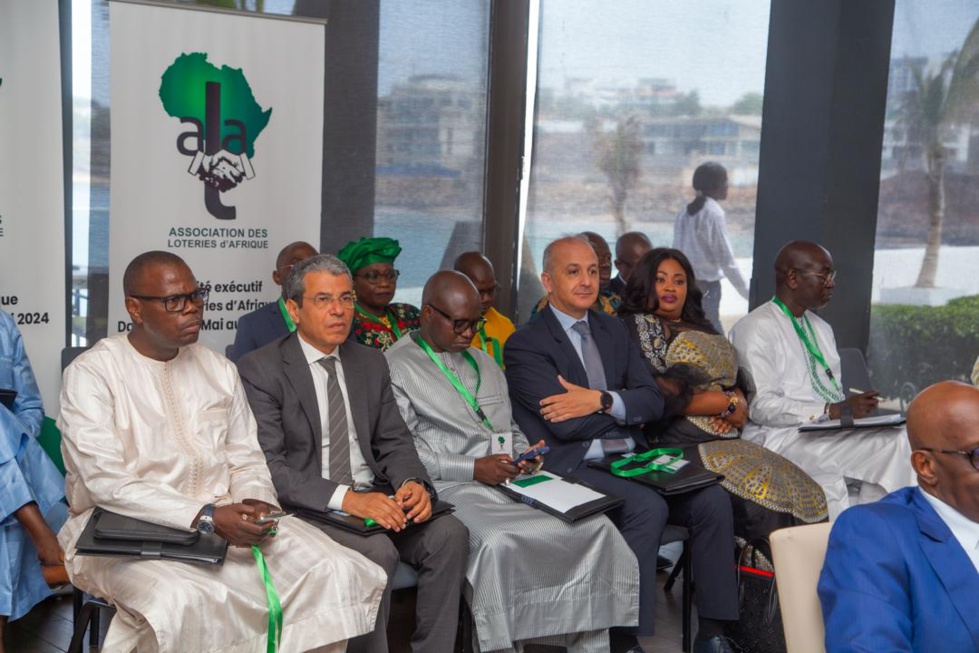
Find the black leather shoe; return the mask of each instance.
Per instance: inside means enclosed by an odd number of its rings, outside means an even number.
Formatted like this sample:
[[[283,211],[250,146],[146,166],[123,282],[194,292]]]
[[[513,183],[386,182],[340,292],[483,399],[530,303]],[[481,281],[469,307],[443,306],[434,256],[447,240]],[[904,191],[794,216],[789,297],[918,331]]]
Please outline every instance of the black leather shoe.
[[[715,636],[705,640],[695,641],[693,647],[693,653],[733,653],[733,649],[728,638],[720,636]]]

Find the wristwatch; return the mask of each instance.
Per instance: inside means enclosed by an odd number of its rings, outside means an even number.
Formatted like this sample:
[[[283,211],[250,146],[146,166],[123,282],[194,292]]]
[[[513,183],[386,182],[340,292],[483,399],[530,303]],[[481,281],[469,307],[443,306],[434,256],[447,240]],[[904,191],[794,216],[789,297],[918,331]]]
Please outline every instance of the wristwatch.
[[[213,516],[215,508],[215,504],[207,504],[203,509],[197,524],[197,532],[204,534],[212,534],[215,530]]]
[[[600,399],[601,403],[601,407],[599,412],[608,413],[611,409],[613,405],[613,398],[611,394],[606,391],[602,391]]]

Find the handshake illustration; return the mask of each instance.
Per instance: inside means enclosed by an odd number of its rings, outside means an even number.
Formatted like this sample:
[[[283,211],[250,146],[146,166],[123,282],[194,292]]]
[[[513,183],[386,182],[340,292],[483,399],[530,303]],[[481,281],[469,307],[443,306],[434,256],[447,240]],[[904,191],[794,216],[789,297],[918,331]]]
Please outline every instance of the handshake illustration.
[[[201,151],[197,152],[187,172],[198,177],[206,184],[223,192],[233,188],[240,184],[244,179],[252,179],[255,175],[254,170],[247,155],[243,153],[239,155],[231,153],[226,150],[222,150],[213,155],[208,155]]]

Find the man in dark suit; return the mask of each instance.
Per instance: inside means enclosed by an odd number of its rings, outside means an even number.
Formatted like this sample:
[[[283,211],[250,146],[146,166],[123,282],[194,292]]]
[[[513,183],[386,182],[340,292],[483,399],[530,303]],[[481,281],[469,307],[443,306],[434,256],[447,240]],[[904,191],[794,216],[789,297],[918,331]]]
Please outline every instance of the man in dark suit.
[[[818,589],[826,624],[826,651],[979,651],[979,486],[979,438],[974,427],[979,420],[979,388],[956,382],[943,382],[927,388],[912,401],[907,414],[907,430],[912,450],[911,459],[920,486],[899,489],[877,502],[845,509],[833,526]]]
[[[402,420],[391,388],[388,367],[381,352],[347,341],[354,309],[352,279],[346,266],[332,255],[318,255],[296,264],[286,284],[287,307],[298,331],[248,354],[239,363],[239,371],[258,426],[259,443],[264,451],[282,507],[323,512],[340,511],[381,525],[390,532],[366,537],[314,520],[310,521],[340,543],[362,553],[387,571],[388,583],[373,634],[351,641],[349,651],[387,652],[386,630],[392,578],[400,559],[419,570],[416,629],[412,639],[412,651],[449,652],[455,641],[459,605],[468,549],[468,531],[453,515],[428,522],[435,492],[427,472],[417,456],[411,434]],[[366,491],[380,486],[385,491]]]
[[[545,251],[541,280],[548,293],[548,305],[535,319],[521,327],[508,341],[503,353],[514,417],[524,432],[545,438],[551,448],[547,467],[555,472],[580,478],[626,501],[623,508],[609,513],[640,562],[639,626],[612,647],[642,652],[653,632],[657,548],[667,520],[691,528],[694,577],[700,626],[694,648],[698,652],[728,652],[731,646],[722,636],[725,621],[738,619],[731,502],[723,489],[717,486],[665,499],[650,487],[588,467],[587,462],[616,452],[639,451],[650,448],[640,426],[661,418],[664,400],[621,321],[589,309],[594,304],[599,285],[598,258],[588,242],[576,236],[553,241]]]
[[[280,251],[276,260],[276,267],[272,274],[273,283],[282,287],[282,294],[280,298],[240,317],[238,321],[234,342],[228,352],[228,356],[232,362],[237,363],[242,356],[295,330],[285,308],[286,294],[286,282],[295,264],[317,254],[316,249],[306,242],[298,241],[288,245]]]

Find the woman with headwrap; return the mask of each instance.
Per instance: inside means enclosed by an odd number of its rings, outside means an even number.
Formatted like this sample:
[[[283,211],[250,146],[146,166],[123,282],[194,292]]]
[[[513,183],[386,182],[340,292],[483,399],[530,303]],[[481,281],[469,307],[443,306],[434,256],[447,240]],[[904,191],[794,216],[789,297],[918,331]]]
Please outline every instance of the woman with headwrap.
[[[353,279],[353,287],[356,294],[355,312],[352,327],[352,332],[358,343],[385,351],[406,333],[419,328],[419,309],[409,304],[392,303],[397,287],[399,272],[393,264],[401,249],[397,240],[385,237],[364,238],[357,241],[351,241],[340,250],[338,256],[350,269]]]

